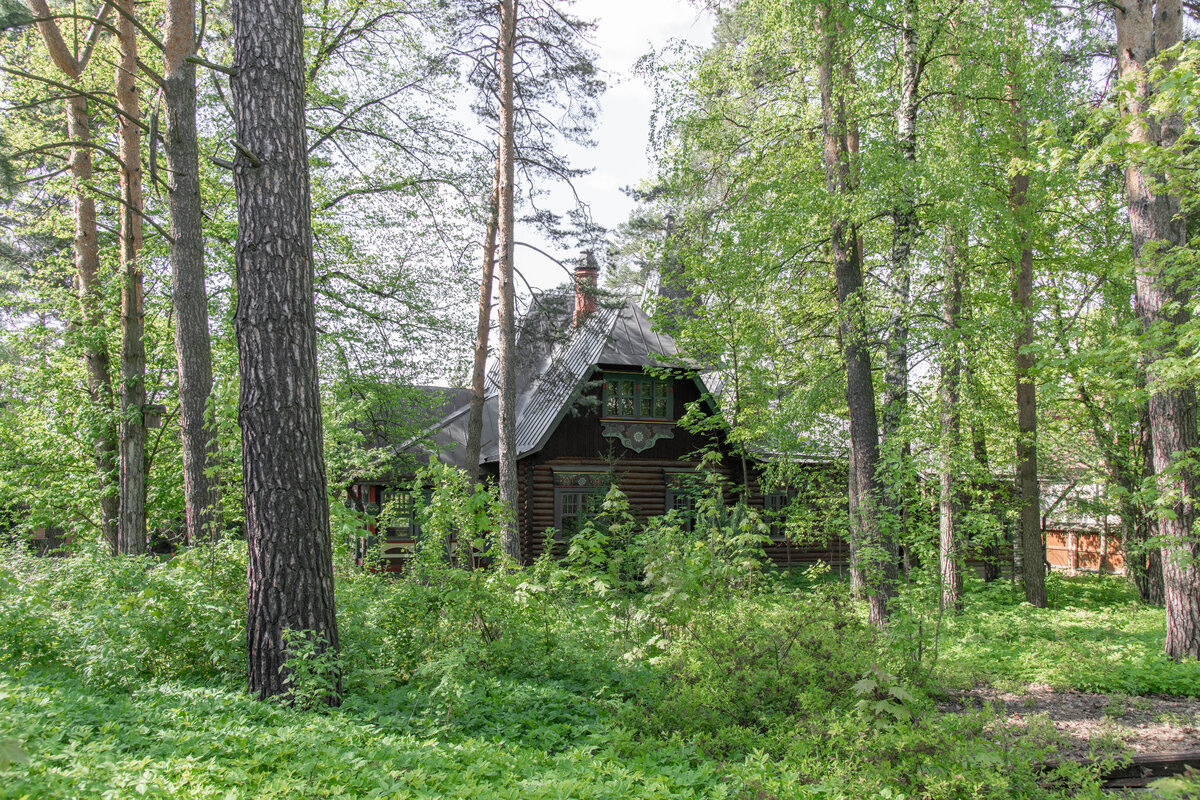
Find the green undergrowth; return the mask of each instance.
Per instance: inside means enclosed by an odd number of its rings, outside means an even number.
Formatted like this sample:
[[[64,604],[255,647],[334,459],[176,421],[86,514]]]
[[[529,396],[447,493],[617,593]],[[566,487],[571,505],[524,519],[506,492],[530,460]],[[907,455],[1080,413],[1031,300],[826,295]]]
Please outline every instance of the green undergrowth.
[[[1121,578],[1049,576],[1050,609],[1037,609],[1024,602],[1019,589],[1001,581],[989,587],[978,581],[968,587],[966,612],[945,622],[937,676],[952,688],[964,688],[981,682],[1005,688],[1019,688],[1032,683],[1048,684],[1051,688],[1128,695],[1157,694],[1200,696],[1200,663],[1192,661],[1173,662],[1164,655],[1165,624],[1163,610],[1139,604],[1131,587]]]
[[[1056,757],[1055,738],[1037,730],[1016,735],[990,707],[956,715],[939,712],[934,699],[946,689],[983,682],[1009,688],[1033,681],[1083,690],[1200,692],[1194,667],[1154,658],[1162,646],[1161,610],[1139,608],[1118,581],[1052,580],[1053,609],[1038,612],[1018,602],[1009,586],[969,582],[964,613],[952,619],[936,612],[936,587],[916,581],[901,592],[887,633],[874,632],[844,582],[818,569],[799,580],[780,580],[754,552],[762,523],[751,513],[714,508],[709,525],[686,531],[668,521],[632,537],[618,498],[609,497],[605,514],[565,562],[476,572],[453,569],[433,546],[400,577],[362,572],[342,553],[335,569],[341,655],[320,654],[291,636],[295,708],[244,696],[245,545],[230,541],[161,562],[82,553],[66,559],[38,559],[8,551],[0,569],[0,798],[138,797],[259,798],[281,797],[712,798],[921,798],[1098,797],[1096,769],[1065,765],[1049,776],[1035,766]],[[334,669],[342,674],[342,707],[323,708]]]

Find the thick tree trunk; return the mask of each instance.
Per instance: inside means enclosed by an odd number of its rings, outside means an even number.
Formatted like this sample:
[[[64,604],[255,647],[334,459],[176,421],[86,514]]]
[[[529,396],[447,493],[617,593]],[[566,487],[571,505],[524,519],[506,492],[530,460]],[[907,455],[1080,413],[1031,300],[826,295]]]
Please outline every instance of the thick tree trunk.
[[[93,177],[91,118],[86,98],[74,95],[65,101],[69,141],[81,143],[69,150],[69,164],[75,187],[73,195],[74,229],[73,247],[76,289],[79,300],[81,325],[84,329],[82,344],[88,380],[89,398],[99,417],[93,447],[97,473],[101,535],[113,553],[117,552],[117,519],[119,515],[119,498],[115,480],[117,476],[117,431],[113,420],[114,402],[110,356],[106,342],[95,203],[86,190]],[[52,60],[69,81],[78,81],[86,64],[86,53],[78,59],[67,46],[45,0],[30,0],[29,4]],[[101,23],[108,17],[108,5],[101,9]],[[93,41],[99,30],[95,27],[89,34],[88,41]]]
[[[146,553],[146,430],[144,415],[146,405],[144,328],[145,322],[143,279],[139,258],[142,248],[142,174],[140,158],[140,104],[136,79],[138,73],[136,29],[133,23],[134,5],[132,0],[113,0],[120,12],[116,21],[120,54],[115,73],[117,105],[123,113],[117,117],[118,154],[121,161],[119,242],[121,282],[121,334],[122,344],[119,437],[119,482],[118,553],[137,555]]]
[[[478,479],[481,446],[483,410],[486,387],[486,366],[490,329],[492,288],[493,284],[498,221],[499,192],[502,165],[497,157],[496,173],[488,208],[488,216],[484,240],[483,259],[476,335],[472,373],[471,394],[465,450],[466,469],[472,477]]]
[[[939,550],[943,608],[958,610],[962,608],[963,581],[958,530],[961,505],[957,483],[955,463],[960,441],[960,391],[961,363],[960,318],[962,302],[962,292],[956,233],[952,228],[948,237],[945,256],[945,282],[943,301],[944,342],[941,363],[941,415],[942,434],[939,477]]]
[[[500,0],[500,22],[497,57],[500,69],[499,93],[500,97],[498,155],[500,170],[498,202],[498,233],[500,260],[499,291],[499,346],[498,351],[499,385],[498,408],[499,497],[506,516],[502,532],[502,545],[505,552],[519,562],[522,557],[517,521],[518,481],[516,462],[515,399],[515,310],[514,285],[515,225],[514,201],[515,157],[514,77],[513,64],[516,41],[517,0]]]
[[[164,39],[165,48],[164,91],[166,110],[164,134],[170,216],[172,289],[178,374],[185,505],[188,545],[210,541],[218,535],[216,480],[209,474],[215,458],[215,432],[208,404],[212,386],[211,346],[209,330],[196,124],[195,65],[185,59],[194,54],[195,26],[193,0],[168,0],[165,6]]]
[[[869,618],[872,624],[882,628],[888,613],[887,604],[894,587],[896,575],[896,551],[894,543],[885,535],[879,520],[880,489],[876,474],[878,466],[878,428],[864,308],[861,259],[857,227],[840,215],[831,222],[831,242],[841,319],[840,333],[847,376],[846,396],[849,412],[849,422],[861,539],[856,561],[863,571],[868,592]],[[840,93],[834,85],[835,67],[839,64],[838,41],[831,7],[827,4],[819,8],[818,29],[823,41],[823,55],[818,71],[821,94],[825,168],[828,192],[832,198],[843,198],[850,193],[850,165],[846,114]]]
[[[1034,340],[1032,223],[1028,206],[1029,174],[1021,170],[1010,177],[1009,200],[1015,227],[1014,241],[1016,256],[1013,264],[1012,299],[1020,319],[1014,342],[1018,435],[1016,448],[1017,470],[1019,548],[1021,552],[1021,573],[1027,602],[1038,608],[1046,608],[1045,563],[1040,517],[1040,497],[1037,469],[1036,391],[1033,376],[1035,361],[1032,346]],[[1026,134],[1022,105],[1022,83],[1018,73],[1022,34],[1010,37],[1010,51],[1008,55],[1007,97],[1014,135],[1015,156],[1024,158],[1026,154]],[[1022,26],[1024,21],[1018,20],[1015,25]]]
[[[319,651],[338,648],[315,327],[314,275],[306,137],[302,13],[299,0],[233,0],[233,112],[239,152],[234,172],[239,224],[236,254],[238,305],[234,317],[241,381],[239,417],[243,434],[244,505],[249,553],[248,643],[250,692],[262,698],[289,692],[284,632],[290,630],[315,642]],[[335,705],[339,696],[324,698]]]
[[[1169,354],[1170,345],[1160,345],[1151,353],[1148,368],[1149,409],[1155,482],[1160,498],[1170,498],[1170,514],[1157,514],[1156,535],[1161,544],[1166,613],[1166,654],[1173,658],[1200,658],[1200,543],[1192,530],[1195,519],[1196,469],[1186,460],[1178,462],[1178,454],[1191,455],[1197,446],[1197,400],[1194,385],[1173,383],[1156,369],[1156,361]],[[1136,279],[1137,308],[1146,331],[1169,341],[1178,339],[1179,328],[1190,321],[1189,293],[1178,277],[1167,270],[1174,250],[1186,244],[1186,218],[1179,197],[1161,190],[1167,176],[1153,173],[1132,158],[1126,169],[1126,185]],[[1179,117],[1150,118],[1154,88],[1147,73],[1147,63],[1182,39],[1181,0],[1122,0],[1116,13],[1118,66],[1122,78],[1134,85],[1133,93],[1124,95],[1123,111],[1128,117],[1130,142],[1150,149],[1172,147],[1182,131],[1183,121]]]

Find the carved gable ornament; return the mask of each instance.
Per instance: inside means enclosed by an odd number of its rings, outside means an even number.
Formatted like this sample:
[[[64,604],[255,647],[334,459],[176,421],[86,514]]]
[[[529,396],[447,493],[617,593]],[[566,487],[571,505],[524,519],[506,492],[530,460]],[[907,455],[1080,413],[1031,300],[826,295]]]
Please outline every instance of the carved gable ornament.
[[[602,423],[602,434],[606,437],[617,439],[623,446],[635,452],[642,452],[648,449],[661,439],[668,439],[673,437],[675,429],[675,423],[661,423],[640,421],[605,420]]]

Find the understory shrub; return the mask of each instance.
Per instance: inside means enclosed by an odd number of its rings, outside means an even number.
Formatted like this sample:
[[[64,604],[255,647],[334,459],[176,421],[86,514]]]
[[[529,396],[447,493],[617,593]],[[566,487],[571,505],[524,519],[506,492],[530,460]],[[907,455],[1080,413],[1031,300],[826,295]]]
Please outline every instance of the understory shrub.
[[[659,677],[635,700],[630,723],[653,735],[681,734],[702,742],[713,751],[742,752],[741,731],[766,732],[782,721],[822,714],[833,708],[848,709],[855,699],[851,688],[874,663],[875,633],[863,623],[853,609],[844,586],[833,583],[816,592],[792,593],[771,590],[711,599],[692,610],[688,618],[650,641],[650,663]]]
[[[245,673],[246,543],[224,540],[207,547],[187,550],[163,563],[152,557],[114,558],[91,547],[70,558],[37,559],[19,547],[5,551],[0,569],[0,662],[18,671],[33,665],[60,664],[73,670],[88,682],[117,687],[138,684],[149,678],[184,678],[204,680],[241,681]]]

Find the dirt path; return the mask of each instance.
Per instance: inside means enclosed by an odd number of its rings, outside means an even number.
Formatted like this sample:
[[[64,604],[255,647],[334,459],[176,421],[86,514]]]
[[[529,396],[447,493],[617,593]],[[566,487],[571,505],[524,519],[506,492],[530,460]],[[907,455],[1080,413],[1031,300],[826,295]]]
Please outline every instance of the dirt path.
[[[1183,698],[1157,695],[1133,697],[1053,690],[1044,684],[1030,684],[1024,693],[1007,693],[984,687],[960,693],[938,705],[942,711],[951,712],[980,707],[986,702],[1004,713],[1010,726],[1053,740],[1063,758],[1119,754],[1175,753],[1200,750],[1200,698]]]

